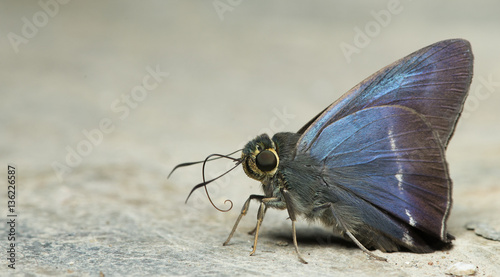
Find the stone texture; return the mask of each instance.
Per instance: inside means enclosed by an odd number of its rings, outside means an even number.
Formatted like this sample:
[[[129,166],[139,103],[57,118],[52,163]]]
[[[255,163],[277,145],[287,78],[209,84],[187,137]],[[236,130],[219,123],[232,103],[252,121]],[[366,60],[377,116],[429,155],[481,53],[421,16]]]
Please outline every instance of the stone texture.
[[[476,268],[477,267],[472,264],[470,264],[459,262],[450,266],[446,271],[446,273],[455,276],[465,276],[474,275],[476,272]]]
[[[479,276],[499,276],[500,243],[477,236],[464,227],[467,222],[479,221],[499,230],[500,130],[498,126],[500,97],[499,34],[498,1],[486,1],[479,5],[469,1],[459,1],[449,5],[438,2],[385,1],[356,3],[349,1],[278,1],[71,1],[66,4],[44,0],[39,2],[15,1],[4,2],[0,11],[0,85],[0,134],[0,165],[14,163],[18,169],[16,270],[7,269],[5,250],[0,275],[35,276],[215,275],[219,276],[280,274],[326,276],[443,276],[449,266],[459,262],[475,264]],[[280,211],[269,211],[264,221],[256,254],[251,257],[252,237],[245,233],[254,227],[256,210],[254,203],[228,246],[222,246],[245,199],[261,189],[239,169],[209,187],[214,203],[225,209],[224,200],[231,199],[235,206],[229,213],[221,213],[212,208],[203,193],[197,192],[184,204],[190,189],[201,180],[201,166],[181,169],[167,180],[168,173],[177,163],[200,160],[212,153],[228,153],[239,148],[251,138],[262,132],[294,131],[347,90],[378,69],[414,51],[437,41],[460,36],[471,41],[476,59],[475,73],[470,96],[447,154],[454,185],[454,207],[448,222],[449,232],[457,237],[452,250],[428,254],[374,252],[387,258],[388,262],[371,261],[355,246],[332,237],[326,228],[301,221],[297,228],[300,249],[309,264],[301,264],[295,256],[287,213]],[[358,43],[358,52],[346,58],[341,49],[342,43],[353,45],[365,28],[370,28],[365,43]],[[207,165],[207,178],[225,170],[230,162],[220,161]],[[0,200],[6,219],[7,183],[3,181],[5,185]],[[3,232],[2,249],[7,249],[7,232]],[[225,12],[220,3],[233,3]],[[0,178],[8,180],[4,169]]]
[[[466,225],[467,230],[474,230],[475,234],[479,236],[481,236],[487,239],[493,240],[500,241],[500,231],[498,231],[491,227],[489,224],[480,222],[471,222]]]

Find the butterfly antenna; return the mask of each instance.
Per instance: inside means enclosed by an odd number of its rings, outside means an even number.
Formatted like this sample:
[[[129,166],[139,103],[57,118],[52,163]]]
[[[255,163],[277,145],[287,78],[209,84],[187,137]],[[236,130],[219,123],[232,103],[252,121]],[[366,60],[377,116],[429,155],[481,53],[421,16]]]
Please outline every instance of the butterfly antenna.
[[[241,159],[237,159],[229,156],[241,150],[238,150],[228,155],[214,154],[209,155],[204,161],[201,162],[203,163],[202,170],[202,174],[203,182],[199,184],[194,187],[193,188],[186,199],[185,204],[188,200],[193,192],[197,189],[201,187],[204,187],[207,197],[214,208],[222,212],[227,212],[231,210],[233,206],[233,202],[227,198],[224,202],[225,205],[228,201],[230,203],[230,207],[226,210],[221,209],[216,206],[212,200],[209,194],[207,187],[208,184],[222,177],[230,172],[234,169],[241,164],[242,160]],[[227,158],[232,160],[237,163],[230,169],[224,173],[213,179],[206,181],[205,176],[205,166],[208,161],[218,159],[220,158]],[[217,158],[210,159],[215,156],[217,156]]]
[[[179,168],[193,165],[201,163],[206,163],[207,161],[218,160],[216,159],[226,158],[235,159],[228,156],[230,156],[242,150],[243,149],[240,149],[226,155],[221,155],[218,157],[211,159],[206,159],[202,161],[191,162],[183,163],[177,165],[172,169],[167,178],[167,179],[172,175],[175,170]],[[211,154],[209,157],[212,156]]]

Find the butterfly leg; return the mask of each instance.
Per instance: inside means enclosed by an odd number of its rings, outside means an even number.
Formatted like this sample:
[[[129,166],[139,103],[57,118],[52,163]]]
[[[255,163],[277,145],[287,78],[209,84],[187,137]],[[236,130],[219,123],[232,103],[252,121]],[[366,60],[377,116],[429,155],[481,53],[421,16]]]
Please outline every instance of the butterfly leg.
[[[257,229],[257,224],[254,229],[248,232],[249,235],[254,235]],[[264,218],[265,214],[267,211],[267,206],[265,206],[263,213],[262,218]],[[259,209],[258,214],[262,212],[261,211],[262,206],[260,206]]]
[[[250,254],[251,255],[252,255],[256,252],[256,248],[258,239],[259,230],[264,217],[265,211],[266,210],[265,203],[263,202],[261,202],[258,212],[257,217],[257,223],[255,229],[253,249]],[[268,198],[263,199],[264,200]]]
[[[271,207],[279,209],[285,209],[287,205],[283,201],[276,197],[270,197],[268,198],[262,198],[261,200],[261,204],[259,208],[257,218],[257,222],[254,233],[254,242],[253,249],[250,254],[250,256],[254,254],[256,250],[259,232],[261,224],[268,207]]]
[[[263,200],[265,196],[259,195],[250,195],[250,196],[246,201],[243,206],[241,210],[241,212],[234,225],[232,230],[227,239],[223,244],[225,246],[228,244],[234,234],[239,223],[242,218],[248,211],[249,205],[252,199],[255,199],[262,203],[262,198]],[[260,208],[259,211],[260,213]]]
[[[293,241],[297,255],[299,259],[302,263],[307,264],[307,262],[302,256],[298,248],[297,240],[296,235],[296,226],[295,228],[296,217],[295,210],[291,199],[290,194],[287,189],[281,189],[281,191],[284,197],[286,205],[287,210],[289,214],[289,216],[292,222],[292,233]]]
[[[343,222],[339,217],[337,217],[336,213],[332,205],[332,203],[325,203],[325,204],[318,206],[314,208],[314,211],[316,211],[324,209],[330,209],[336,221],[341,227],[353,242],[364,252],[370,257],[374,258],[375,259],[383,261],[387,261],[387,259],[376,255],[371,252],[358,241],[355,237],[347,228]]]

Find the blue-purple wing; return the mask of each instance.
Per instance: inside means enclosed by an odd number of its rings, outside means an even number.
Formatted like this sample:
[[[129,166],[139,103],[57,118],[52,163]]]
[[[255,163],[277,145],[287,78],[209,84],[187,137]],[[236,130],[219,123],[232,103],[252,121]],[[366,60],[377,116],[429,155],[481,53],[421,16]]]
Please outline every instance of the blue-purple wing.
[[[303,151],[309,148],[314,141],[321,135],[322,130],[334,122],[350,114],[366,108],[387,105],[397,105],[410,108],[422,115],[436,132],[445,149],[450,139],[466,98],[472,77],[473,57],[469,42],[459,39],[452,39],[439,42],[419,50],[400,60],[378,71],[350,90],[297,132],[302,134],[298,147]]]
[[[421,240],[428,237],[447,242],[446,223],[451,204],[451,182],[444,157],[444,149],[437,135],[425,118],[411,109],[400,106],[381,106],[361,110],[340,119],[323,128],[320,135],[311,144],[309,150],[296,154],[310,156],[319,163],[323,181],[328,188],[323,192],[322,201],[341,206],[353,206],[349,209],[357,214],[344,215],[339,212],[338,217],[345,217],[346,223],[351,218],[361,218],[366,227],[361,226],[359,230],[375,230],[375,234],[380,234],[380,241],[366,246],[371,246],[392,251],[391,246],[377,245],[385,237],[417,252],[426,252],[427,245]],[[335,195],[335,191],[342,191],[342,197]],[[363,241],[367,238],[357,238]]]

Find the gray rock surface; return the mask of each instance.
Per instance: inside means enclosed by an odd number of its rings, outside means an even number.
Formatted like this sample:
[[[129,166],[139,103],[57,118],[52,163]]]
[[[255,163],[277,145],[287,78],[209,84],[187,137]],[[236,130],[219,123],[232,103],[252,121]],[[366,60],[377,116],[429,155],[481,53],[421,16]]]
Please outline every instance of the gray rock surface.
[[[496,230],[489,225],[490,224],[479,222],[471,222],[466,225],[467,230],[474,230],[475,234],[479,236],[481,236],[487,239],[493,240],[500,241],[500,231]]]
[[[1,276],[59,276],[198,275],[231,276],[236,275],[387,276],[444,276],[447,268],[458,262],[477,265],[477,276],[500,276],[500,243],[477,236],[463,227],[470,221],[484,222],[493,228],[500,229],[500,170],[500,68],[499,3],[462,1],[446,2],[386,1],[355,3],[350,1],[113,1],[4,1],[0,10],[0,131],[1,135],[0,154],[2,189],[0,200],[4,221],[10,213],[16,215],[16,270],[8,269],[9,226],[3,225]],[[229,213],[221,213],[213,209],[202,192],[196,192],[188,203],[183,204],[191,188],[201,180],[201,166],[181,169],[167,180],[168,173],[177,163],[200,160],[212,153],[228,153],[239,148],[251,138],[262,132],[294,131],[347,90],[378,69],[420,48],[441,40],[455,37],[465,38],[471,42],[475,56],[475,76],[464,112],[447,152],[450,171],[454,181],[454,207],[448,222],[449,232],[456,236],[452,250],[426,254],[374,252],[387,258],[388,262],[370,261],[357,247],[335,238],[322,226],[301,221],[297,227],[299,246],[309,265],[300,264],[295,256],[287,212],[269,211],[263,224],[256,254],[251,257],[252,237],[246,233],[254,227],[256,210],[254,203],[228,246],[222,246],[246,198],[253,193],[260,193],[259,185],[239,169],[209,187],[214,203],[225,209],[224,200],[231,199],[235,206]],[[7,210],[7,164],[16,165],[16,206],[14,214]],[[225,170],[230,162],[220,161],[208,164],[207,176],[212,177]],[[341,47],[348,44],[358,49],[355,53],[344,55]]]

